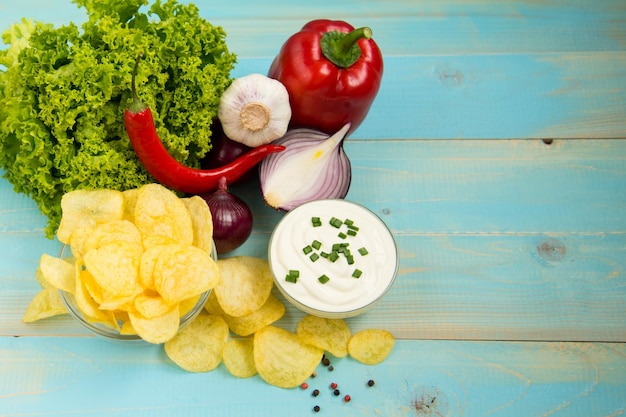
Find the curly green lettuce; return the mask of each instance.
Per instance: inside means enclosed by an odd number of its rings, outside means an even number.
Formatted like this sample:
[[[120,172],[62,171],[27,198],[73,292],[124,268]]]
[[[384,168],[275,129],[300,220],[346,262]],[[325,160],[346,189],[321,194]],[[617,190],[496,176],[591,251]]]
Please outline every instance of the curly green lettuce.
[[[139,53],[144,53],[136,81],[140,99],[152,109],[157,130],[168,150],[182,163],[196,167],[211,148],[211,123],[215,119],[220,96],[232,81],[230,74],[237,57],[227,49],[224,30],[200,18],[196,5],[158,0],[148,7],[148,0],[72,0],[86,9],[88,20],[79,28],[74,22],[58,27],[46,23],[23,20],[13,25],[1,35],[8,48],[0,51],[0,165],[15,191],[30,196],[48,219],[45,231],[47,237],[52,238],[58,227],[61,215],[60,201],[63,194],[71,190],[103,188],[123,190],[154,182],[135,155],[123,125],[123,111],[132,101],[130,86],[133,66]]]

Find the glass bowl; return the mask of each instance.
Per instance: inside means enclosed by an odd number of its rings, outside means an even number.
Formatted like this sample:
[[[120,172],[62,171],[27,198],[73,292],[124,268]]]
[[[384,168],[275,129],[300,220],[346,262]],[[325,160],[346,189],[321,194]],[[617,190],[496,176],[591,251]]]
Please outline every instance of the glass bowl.
[[[397,245],[391,232],[384,222],[374,213],[360,204],[341,199],[324,199],[306,203],[288,212],[278,223],[271,235],[268,251],[268,260],[277,288],[291,304],[308,314],[328,318],[346,318],[356,316],[367,311],[387,293],[394,283],[398,268]]]
[[[90,321],[79,308],[74,297],[71,293],[59,290],[61,299],[67,309],[68,313],[79,323],[84,327],[97,336],[110,340],[115,341],[145,342],[138,334],[122,334],[119,330],[101,323]],[[202,310],[209,297],[211,291],[210,290],[201,294],[195,304],[190,310],[180,317],[179,331],[195,319]],[[72,255],[67,252],[71,251],[67,245],[63,245],[60,254],[60,258],[67,258]],[[214,260],[217,260],[217,252],[213,244],[211,256]]]

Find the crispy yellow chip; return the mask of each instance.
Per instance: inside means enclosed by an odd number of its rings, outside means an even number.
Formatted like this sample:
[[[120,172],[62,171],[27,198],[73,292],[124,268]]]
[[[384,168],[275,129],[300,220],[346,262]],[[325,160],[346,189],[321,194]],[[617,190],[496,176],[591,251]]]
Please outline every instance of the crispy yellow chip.
[[[193,241],[193,231],[190,213],[184,203],[173,192],[158,184],[148,184],[141,187],[137,193],[134,214],[134,222],[141,234],[145,248],[155,245],[166,244],[178,244],[191,245]]]
[[[182,200],[189,211],[191,217],[193,232],[193,245],[198,247],[210,254],[212,253],[213,235],[213,224],[211,212],[205,200],[199,196],[194,196],[189,198],[183,198]]]
[[[273,286],[273,278],[268,263],[263,259],[247,256],[237,256],[218,260],[218,266],[221,272],[222,280],[214,289],[218,302],[226,314],[236,317],[247,315],[257,310],[267,301]]]
[[[298,386],[311,375],[323,357],[323,350],[314,346],[303,343],[298,336],[284,329],[270,325],[256,332],[254,336],[254,360],[259,376],[269,384],[284,388],[290,388]]]
[[[82,258],[84,255],[84,245],[87,240],[93,231],[95,227],[79,227],[72,232],[69,243],[70,249],[73,256],[77,258]]]
[[[81,250],[83,254],[92,249],[96,249],[108,243],[123,242],[136,245],[139,250],[143,250],[141,236],[138,229],[133,223],[126,220],[117,220],[101,224],[90,230],[88,235],[84,239]]]
[[[234,376],[240,378],[248,378],[258,374],[254,360],[253,338],[235,338],[228,340],[223,351],[223,362],[228,371]]]
[[[85,276],[90,279],[92,278],[87,271],[81,271],[76,277],[76,287],[74,293],[75,303],[89,321],[96,322],[105,323],[110,321],[108,314],[104,311],[100,309],[100,305],[93,297],[87,287],[84,280]]]
[[[63,259],[51,256],[47,254],[43,254],[40,259],[39,268],[43,280],[58,289],[68,292],[73,293],[76,285],[75,280],[76,271],[75,270],[75,265]]]
[[[58,239],[63,243],[68,244],[72,233],[77,229],[83,227],[94,227],[99,224],[121,219],[123,215],[124,207],[124,200],[122,192],[108,189],[103,189],[99,190],[77,190],[66,193],[61,199],[62,218],[57,233]]]
[[[180,325],[178,306],[175,306],[166,313],[160,316],[147,318],[137,312],[132,311],[128,311],[130,322],[134,330],[141,338],[150,343],[159,344],[169,341],[177,334]]]
[[[69,313],[61,300],[58,289],[49,286],[48,288],[42,289],[31,301],[27,308],[22,320],[26,323],[32,322],[46,318]]]
[[[217,315],[222,316],[226,315],[225,314],[219,303],[215,294],[215,291],[211,291],[206,303],[205,302],[204,308],[208,313]]]
[[[365,329],[354,334],[350,339],[348,343],[348,353],[356,360],[364,364],[371,365],[379,364],[386,359],[393,349],[395,342],[393,335],[388,331],[380,329]]]
[[[227,341],[229,332],[227,324],[222,317],[201,312],[198,316],[173,338],[164,345],[165,351],[168,357],[181,368],[190,372],[207,372],[217,367],[222,362],[222,352]]]
[[[154,283],[154,267],[158,257],[164,249],[168,248],[168,245],[155,245],[146,249],[141,256],[139,268],[139,285],[145,289],[157,291]]]
[[[138,193],[139,195],[139,188],[132,188],[134,189],[129,189],[122,192],[124,201],[123,219],[134,223],[135,219],[134,218],[134,214],[137,198]]]
[[[145,292],[134,298],[134,306],[136,311],[144,317],[148,319],[164,315],[172,309],[172,305],[166,303],[159,293],[149,293]]]
[[[40,267],[37,267],[35,275],[36,279],[42,288],[47,288],[51,287],[51,284],[44,278]]]
[[[98,248],[92,249],[85,253],[84,259],[84,263],[87,269],[92,275],[102,290],[104,303],[108,300],[131,297],[140,293],[141,289],[139,282],[139,264],[141,257],[141,250],[135,245],[124,242],[114,242],[105,244]]]
[[[306,315],[300,321],[296,329],[296,333],[304,342],[318,347],[339,358],[347,356],[348,352],[348,342],[352,335],[351,331],[346,321],[342,319],[337,319],[323,318],[310,315]]]
[[[154,266],[153,275],[155,288],[162,296],[166,303],[172,305],[209,290],[216,286],[220,280],[220,272],[216,262],[204,251],[194,246],[184,245],[168,245],[167,249],[162,251],[157,258]]]
[[[180,317],[182,317],[193,309],[198,302],[200,298],[201,295],[197,295],[192,297],[191,297],[181,301],[179,305],[179,311]]]
[[[273,323],[282,318],[285,312],[285,307],[279,299],[272,294],[271,293],[264,305],[259,309],[248,315],[238,317],[234,317],[229,315],[224,315],[224,318],[232,332],[240,336],[249,336],[262,328]]]

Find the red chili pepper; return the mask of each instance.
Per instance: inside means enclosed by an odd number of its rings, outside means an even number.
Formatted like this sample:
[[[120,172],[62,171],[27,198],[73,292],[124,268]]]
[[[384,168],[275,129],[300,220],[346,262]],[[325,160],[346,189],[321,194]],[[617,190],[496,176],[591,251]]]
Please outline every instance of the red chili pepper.
[[[313,20],[288,39],[271,65],[268,75],[282,82],[289,92],[292,111],[291,127],[311,127],[331,134],[336,132],[347,123],[352,122],[349,133],[355,130],[365,118],[379,89],[383,73],[383,62],[382,55],[377,45],[371,37],[373,32],[367,27],[356,29],[344,21]]]
[[[231,162],[219,168],[206,170],[189,167],[177,161],[167,150],[161,141],[156,130],[151,110],[140,101],[136,93],[135,82],[135,76],[139,59],[139,57],[134,67],[132,83],[133,101],[131,106],[125,110],[124,117],[125,127],[132,145],[139,159],[150,174],[160,183],[172,189],[180,192],[196,194],[214,191],[218,188],[219,181],[223,176],[229,184],[236,181],[269,154],[282,151],[286,147],[268,144],[257,147],[240,156]]]

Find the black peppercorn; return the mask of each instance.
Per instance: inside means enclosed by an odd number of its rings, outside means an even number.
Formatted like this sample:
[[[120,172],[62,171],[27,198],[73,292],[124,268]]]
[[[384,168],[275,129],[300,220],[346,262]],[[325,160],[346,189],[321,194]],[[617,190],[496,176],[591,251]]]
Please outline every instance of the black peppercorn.
[[[370,379],[369,381],[368,379],[367,385],[370,387],[374,386],[375,383],[374,380]]]
[[[316,405],[313,407],[313,411],[317,413],[318,412],[320,411],[320,407],[317,405]]]

